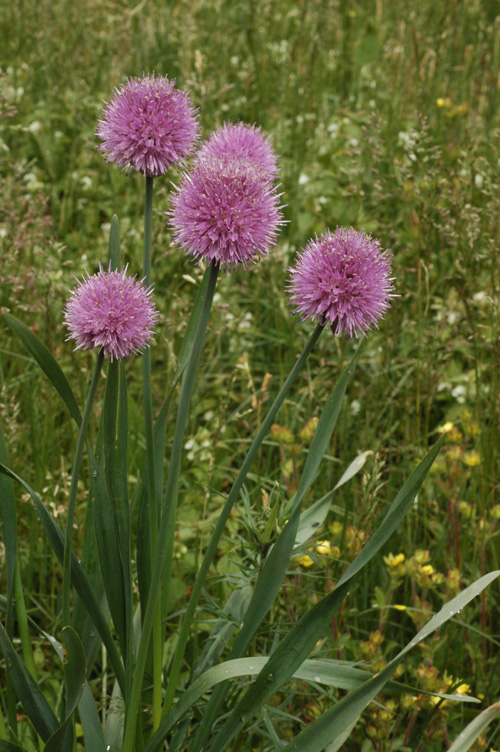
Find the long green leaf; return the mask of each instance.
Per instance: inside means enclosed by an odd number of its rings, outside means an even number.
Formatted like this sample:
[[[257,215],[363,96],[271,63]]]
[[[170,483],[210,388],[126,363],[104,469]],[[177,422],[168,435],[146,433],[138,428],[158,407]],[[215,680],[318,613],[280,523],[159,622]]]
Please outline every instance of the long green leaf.
[[[244,653],[275,599],[285,576],[297,535],[302,500],[312,484],[328,446],[339,414],[347,385],[360,351],[359,346],[357,351],[335,386],[322,412],[314,434],[295,496],[290,517],[268,557],[257,583],[242,626],[235,639],[228,659],[237,658]],[[221,686],[214,692],[205,712],[193,745],[193,752],[198,752],[202,748],[227,691],[227,687]]]
[[[0,740],[0,752],[25,752],[21,747],[14,743],[6,740]]]
[[[166,736],[188,710],[205,694],[216,685],[231,679],[254,675],[262,671],[268,665],[269,657],[241,658],[223,662],[209,669],[198,678],[181,697],[170,715],[162,724],[147,746],[144,752],[156,752],[161,746]],[[370,672],[358,668],[349,662],[341,661],[308,659],[293,674],[290,678],[347,690],[354,690],[373,676]],[[476,698],[428,692],[394,681],[389,681],[383,689],[389,693],[399,695],[420,693],[456,702],[464,702],[475,703],[480,702]]]
[[[368,450],[358,455],[350,464],[340,479],[332,490],[308,508],[301,514],[295,544],[297,545],[303,543],[318,532],[325,520],[331,507],[331,501],[336,490],[353,478],[362,468],[366,461],[367,457],[373,454],[372,450]]]
[[[271,656],[269,664],[246,693],[221,730],[210,752],[220,752],[234,735],[268,698],[273,695],[303,662],[325,630],[346,596],[355,576],[373,557],[390,537],[405,514],[424,480],[445,439],[444,434],[415,470],[397,495],[380,526],[340,579],[333,591],[305,614],[298,623],[286,636]]]
[[[77,707],[83,692],[86,680],[86,667],[85,652],[80,639],[72,627],[64,627],[62,634],[65,658],[63,664],[65,691],[65,717],[64,721],[54,734],[49,738],[43,752],[66,752],[72,748],[74,739],[73,726],[73,715]]]
[[[27,715],[40,736],[45,741],[55,732],[59,725],[38,684],[29,673],[14,647],[1,622],[0,623],[0,646],[6,662],[7,670],[11,678],[15,690]]]
[[[129,526],[122,518],[128,518],[128,499],[123,499],[123,491],[121,482],[122,468],[117,465],[123,461],[117,456],[116,441],[119,385],[119,362],[109,363],[105,400],[102,418],[103,448],[105,467],[105,483],[98,468],[92,469],[91,482],[95,505],[94,513],[96,538],[104,585],[111,615],[118,637],[123,655],[127,655],[127,622],[125,592],[125,578],[120,547],[119,523],[122,528],[122,534],[126,539]],[[127,545],[127,558],[131,556]],[[123,510],[124,504],[127,509]]]
[[[9,325],[19,337],[28,351],[41,368],[63,400],[76,423],[79,427],[82,418],[73,392],[64,374],[52,355],[43,343],[21,322],[10,314],[4,312],[4,318]]]
[[[368,680],[340,701],[332,708],[324,713],[318,720],[311,724],[284,748],[283,752],[323,752],[324,748],[353,725],[369,702],[380,692],[409,651],[436,630],[440,628],[451,618],[460,611],[500,575],[500,571],[495,571],[484,576],[460,593],[450,601],[436,614],[429,621],[400,653],[378,674]]]
[[[500,701],[487,708],[474,719],[459,735],[447,752],[467,752],[482,733],[486,730],[490,723],[500,716]]]
[[[16,566],[17,536],[16,503],[12,480],[4,476],[0,477],[0,519],[3,525],[7,582],[7,600],[9,607],[7,622],[9,632],[12,622],[12,608],[14,601],[15,573]],[[5,465],[9,466],[7,451],[5,444],[1,423],[0,421],[0,462]]]
[[[101,638],[107,649],[109,657],[123,692],[125,688],[125,676],[122,664],[105,618],[94,593],[91,585],[76,556],[72,552],[71,561],[71,572],[73,585],[86,607]],[[55,554],[61,563],[63,562],[64,550],[64,535],[51,515],[34,490],[21,478],[9,468],[0,463],[0,471],[20,483],[31,496]]]
[[[96,703],[89,685],[86,680],[82,695],[78,704],[78,710],[84,735],[85,745],[85,749],[92,752],[106,752],[106,747],[102,730],[101,723],[97,710]]]

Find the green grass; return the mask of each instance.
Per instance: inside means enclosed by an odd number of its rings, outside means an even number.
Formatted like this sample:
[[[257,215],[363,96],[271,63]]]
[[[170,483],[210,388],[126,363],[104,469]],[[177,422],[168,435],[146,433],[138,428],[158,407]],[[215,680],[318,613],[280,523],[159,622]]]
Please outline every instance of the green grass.
[[[133,273],[139,272],[142,240],[143,185],[140,177],[126,177],[102,161],[94,135],[101,104],[126,77],[152,71],[175,77],[200,109],[204,136],[224,120],[255,122],[272,135],[281,163],[281,180],[287,223],[274,252],[253,269],[221,277],[189,424],[190,440],[181,495],[181,539],[177,571],[179,608],[208,534],[209,522],[220,507],[219,491],[229,486],[247,443],[259,424],[268,394],[274,396],[311,331],[290,314],[284,290],[290,262],[312,234],[343,224],[370,232],[393,252],[397,297],[379,332],[370,334],[341,414],[330,453],[309,502],[328,492],[358,451],[376,452],[360,477],[340,490],[335,502],[340,511],[328,520],[342,523],[341,535],[321,531],[349,562],[357,544],[346,548],[346,530],[371,527],[447,420],[455,423],[463,435],[450,443],[387,552],[429,550],[431,565],[445,576],[456,566],[455,535],[459,541],[458,566],[463,586],[498,566],[498,521],[491,510],[500,503],[499,312],[500,231],[499,150],[500,4],[494,0],[448,0],[416,3],[271,0],[109,3],[88,0],[73,6],[60,0],[14,3],[0,0],[4,22],[1,27],[0,154],[0,304],[34,329],[62,363],[76,394],[86,393],[93,357],[72,352],[62,325],[61,309],[74,278],[107,258],[107,225],[115,211],[120,217],[124,258]],[[63,409],[35,366],[4,326],[0,356],[0,410],[12,466],[64,517],[74,437]],[[382,596],[414,608],[422,600],[437,608],[445,588],[406,574],[395,587],[381,558],[354,590],[334,628],[340,642],[326,642],[334,653],[357,660],[361,646],[380,627],[385,641],[369,659],[375,661],[407,642],[414,629],[411,613],[380,609]],[[500,616],[496,586],[408,664],[406,679],[415,682],[419,664],[466,680],[488,705],[500,697],[498,650]],[[170,182],[157,180],[154,213],[154,264],[156,299],[163,317],[152,355],[156,406],[167,392],[194,293],[201,272],[173,246],[165,221]],[[19,495],[22,574],[32,614],[50,631],[58,605],[59,575],[28,500]],[[351,347],[325,334],[279,420],[294,433],[319,412]],[[420,733],[426,750],[442,749],[445,723],[452,741],[473,711],[423,708],[406,736],[413,708],[404,711],[395,737],[416,751]],[[289,496],[280,449],[271,441],[248,479],[247,490],[256,515],[264,526],[263,492]],[[301,588],[297,604],[290,605],[285,594],[272,618],[292,618],[342,573],[343,564],[324,564],[290,575],[290,585]],[[234,559],[256,556],[240,516],[233,519],[218,572],[235,572]],[[367,717],[346,750],[389,750],[387,739],[367,740],[370,722],[380,731],[385,722]],[[130,432],[139,447],[130,457],[131,484],[144,443],[141,406],[130,414]],[[312,717],[328,700],[312,694],[301,701],[304,720]],[[139,361],[127,364],[131,381],[141,373]],[[261,650],[270,648],[270,629],[258,638]],[[479,452],[480,464],[467,466],[471,451]],[[256,731],[248,744],[267,748]],[[77,525],[83,525],[83,488]]]

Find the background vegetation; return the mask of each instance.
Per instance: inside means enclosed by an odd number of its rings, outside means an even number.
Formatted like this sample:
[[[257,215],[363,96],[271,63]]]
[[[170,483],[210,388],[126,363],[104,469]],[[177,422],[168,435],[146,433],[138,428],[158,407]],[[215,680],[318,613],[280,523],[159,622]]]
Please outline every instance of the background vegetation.
[[[358,452],[372,451],[361,475],[340,490],[320,539],[329,542],[309,559],[298,559],[280,603],[257,642],[256,652],[270,651],[273,637],[336,581],[415,464],[446,424],[450,439],[416,503],[385,554],[356,587],[322,647],[334,657],[365,660],[377,670],[451,594],[499,565],[500,472],[499,157],[500,6],[497,0],[396,1],[286,0],[145,0],[134,2],[0,0],[2,15],[0,65],[0,305],[32,327],[62,363],[77,394],[86,393],[92,359],[67,345],[60,312],[75,277],[106,259],[109,223],[113,212],[119,214],[124,254],[134,274],[141,268],[143,188],[141,176],[126,177],[105,164],[96,149],[95,128],[102,103],[126,77],[153,71],[176,78],[200,109],[204,135],[226,120],[256,123],[271,135],[281,159],[281,182],[288,223],[273,254],[249,272],[241,270],[220,280],[187,442],[178,548],[177,601],[168,605],[174,622],[213,520],[245,446],[309,334],[310,324],[299,324],[289,311],[285,290],[288,265],[310,236],[341,224],[374,233],[393,252],[397,297],[380,331],[371,334],[348,392],[328,460],[310,503],[329,491]],[[271,498],[289,498],[308,438],[300,430],[319,412],[351,345],[325,333],[247,484],[249,515],[243,504],[231,523],[212,586],[224,602],[224,579],[243,580],[256,565]],[[49,500],[56,515],[64,518],[74,435],[56,395],[3,325],[0,358],[0,408],[12,466]],[[500,699],[498,584],[434,639],[413,653],[401,678],[425,689],[463,686],[487,705]],[[157,405],[168,389],[188,313],[202,272],[172,246],[166,223],[169,183],[156,180],[154,265],[157,303],[163,315],[153,353]],[[444,749],[477,710],[433,703],[421,696],[387,699],[368,713],[344,750]],[[50,632],[56,631],[61,579],[27,498],[18,496],[23,522],[22,577],[32,615]],[[280,737],[285,738],[332,703],[331,693],[297,685],[294,704],[268,709]],[[279,750],[271,728],[264,725],[240,740],[241,749]],[[59,692],[58,681],[46,664],[49,648],[39,639],[35,657],[48,691]],[[208,600],[191,650],[201,652],[214,610]],[[130,430],[143,450],[141,406],[130,417]],[[499,747],[500,736],[494,727],[481,748]],[[130,456],[130,484],[136,484],[136,457]],[[139,375],[140,362],[129,363],[130,373]]]

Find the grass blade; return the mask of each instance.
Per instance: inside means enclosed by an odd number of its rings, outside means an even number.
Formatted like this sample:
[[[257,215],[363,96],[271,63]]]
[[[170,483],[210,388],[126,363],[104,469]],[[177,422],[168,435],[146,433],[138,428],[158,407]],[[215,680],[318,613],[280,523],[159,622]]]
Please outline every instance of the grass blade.
[[[500,571],[495,571],[484,576],[460,593],[450,601],[436,614],[429,621],[400,653],[378,674],[374,676],[344,698],[328,711],[318,720],[311,724],[284,748],[283,752],[322,752],[329,743],[334,741],[355,723],[366,706],[382,689],[405,656],[410,650],[439,628],[462,609],[500,575]]]
[[[484,732],[491,722],[498,718],[500,714],[500,701],[487,708],[481,713],[463,730],[455,741],[449,748],[448,752],[467,752],[478,738]]]
[[[105,618],[89,581],[76,556],[72,552],[71,559],[71,571],[72,583],[83,602],[106,648],[118,681],[123,693],[125,689],[125,676],[122,663]],[[64,535],[51,515],[36,493],[22,478],[5,466],[0,463],[0,471],[20,483],[31,496],[54,552],[62,565],[64,555]]]
[[[82,418],[73,392],[63,372],[47,348],[30,329],[12,315],[4,312],[4,319],[19,337],[28,351],[46,375],[63,400],[76,423],[80,425]]]
[[[370,560],[390,537],[405,514],[424,480],[446,437],[443,435],[426,456],[405,483],[392,504],[380,526],[340,579],[333,591],[306,613],[298,623],[286,636],[271,656],[265,671],[261,673],[229,717],[216,740],[211,752],[222,750],[224,746],[265,701],[274,694],[303,662],[325,630],[345,598],[355,576]]]
[[[38,684],[29,673],[22,660],[18,655],[2,623],[0,621],[0,647],[3,653],[11,680],[21,703],[36,730],[45,742],[59,727],[57,719],[48,704]]]

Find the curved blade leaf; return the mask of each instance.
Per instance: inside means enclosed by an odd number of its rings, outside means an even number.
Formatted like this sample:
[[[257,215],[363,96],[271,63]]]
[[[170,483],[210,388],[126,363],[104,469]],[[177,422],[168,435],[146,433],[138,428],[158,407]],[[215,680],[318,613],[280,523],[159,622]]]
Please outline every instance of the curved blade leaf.
[[[29,673],[24,663],[16,651],[1,622],[0,623],[0,646],[6,661],[7,669],[16,693],[33,725],[43,740],[47,740],[58,728],[58,721],[47,702],[38,684]]]
[[[76,556],[72,552],[71,561],[71,571],[72,583],[86,607],[102,640],[106,647],[118,681],[123,689],[125,688],[125,675],[121,661],[106,620],[98,603],[90,583]],[[19,476],[7,467],[0,463],[0,471],[19,482],[31,496],[54,552],[62,564],[64,556],[64,535],[51,515],[34,490]]]
[[[81,422],[81,414],[72,390],[64,374],[52,355],[46,347],[30,329],[12,315],[4,312],[4,317],[6,321],[19,337],[28,351],[49,379],[52,384],[63,400],[76,423],[79,426]]]
[[[460,734],[453,744],[449,748],[448,752],[467,752],[482,733],[484,732],[491,722],[495,720],[500,714],[500,701],[487,708],[474,719]]]
[[[404,657],[410,650],[444,624],[479,594],[500,575],[500,571],[495,571],[484,576],[467,588],[446,604],[429,621],[405,647],[383,670],[362,684],[325,713],[316,721],[308,726],[291,742],[284,748],[284,752],[322,752],[329,743],[333,742],[355,723],[366,706],[380,692]]]

